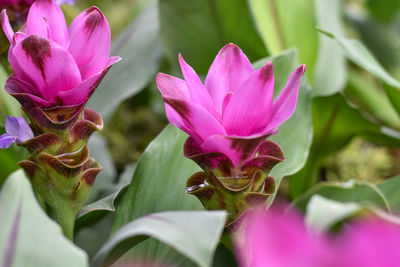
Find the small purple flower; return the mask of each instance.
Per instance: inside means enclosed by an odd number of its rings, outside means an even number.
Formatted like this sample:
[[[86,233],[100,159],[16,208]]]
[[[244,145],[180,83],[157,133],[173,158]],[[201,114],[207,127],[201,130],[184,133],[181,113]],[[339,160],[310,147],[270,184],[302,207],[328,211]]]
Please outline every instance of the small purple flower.
[[[29,125],[23,116],[19,117],[7,116],[5,125],[6,133],[0,136],[0,148],[3,149],[10,147],[14,142],[21,144],[30,139],[34,137],[33,133]]]

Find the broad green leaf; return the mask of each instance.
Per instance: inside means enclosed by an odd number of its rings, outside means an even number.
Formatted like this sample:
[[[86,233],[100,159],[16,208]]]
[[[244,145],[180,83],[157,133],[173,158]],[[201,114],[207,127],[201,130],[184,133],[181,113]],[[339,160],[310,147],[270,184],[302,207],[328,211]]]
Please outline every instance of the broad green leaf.
[[[315,66],[312,87],[312,96],[325,96],[334,94],[343,89],[346,83],[347,75],[347,67],[346,60],[338,44],[330,38],[322,34],[318,34],[318,54]],[[332,33],[337,36],[342,36],[344,31],[341,19],[341,0],[315,0],[315,7],[317,27]]]
[[[143,237],[152,237],[172,247],[201,266],[210,266],[212,261],[214,252],[217,246],[225,224],[226,212],[222,211],[168,211],[170,212],[153,213],[132,221],[121,228],[108,240],[93,259],[92,266],[99,266],[106,261],[109,263],[113,261],[113,255],[110,255],[113,251],[120,255],[125,250],[120,247],[128,248],[143,240]]]
[[[299,52],[299,61],[306,64],[308,69],[306,76],[311,78],[313,73],[316,56],[315,52],[318,48],[318,37],[315,28],[316,23],[314,1],[312,0],[299,0],[295,1],[289,0],[247,0],[250,6],[257,26],[260,32],[262,38],[266,46],[270,53],[275,54],[289,48],[296,47]]]
[[[399,192],[400,188],[400,176],[396,176],[396,177],[391,178],[377,185],[380,190],[387,199],[392,210],[396,213],[400,212],[400,196]]]
[[[152,5],[139,16],[136,19],[114,43],[111,50],[111,54],[122,57],[122,61],[118,62],[113,66],[89,101],[87,105],[101,114],[107,123],[114,111],[121,102],[134,95],[144,88],[149,82],[153,80],[160,65],[162,52],[159,37],[159,23],[157,9],[157,5]]]
[[[305,217],[305,222],[308,226],[321,231],[326,231],[330,229],[333,225],[343,220],[348,218],[363,209],[363,206],[358,203],[352,202],[341,202],[329,199],[316,194],[317,195],[313,195],[307,205]]]
[[[222,47],[226,44],[232,42],[241,47],[251,61],[268,55],[258,34],[253,25],[246,0],[240,0],[236,1],[226,0],[213,1],[205,0],[160,0],[159,3],[161,31],[160,32],[166,55],[175,68],[177,65],[178,52],[182,54],[187,61],[200,74],[206,74],[214,58]]]
[[[138,163],[130,185],[121,200],[121,204],[116,213],[116,217],[114,225],[115,230],[121,227],[125,224],[133,220],[151,213],[156,212],[172,210],[203,210],[201,203],[197,198],[186,193],[186,180],[192,175],[201,169],[192,161],[183,156],[183,145],[187,137],[184,132],[169,124],[150,144],[145,151]]]
[[[195,163],[183,156],[183,145],[187,137],[185,133],[169,124],[162,132],[146,149],[137,165],[132,181],[121,200],[120,205],[117,210],[114,225],[114,231],[133,220],[154,212],[177,210],[203,210],[201,203],[197,198],[186,193],[185,187],[186,181],[189,177],[200,169]],[[164,245],[153,242],[155,240],[146,240],[128,253],[143,253],[144,250],[152,258],[165,258],[165,251],[171,250]],[[182,258],[176,257],[176,261],[182,261]]]
[[[25,176],[21,169],[11,175],[7,180],[0,194],[0,258],[3,266],[12,267],[18,267],[22,266],[26,267],[49,266],[81,267],[88,266],[88,260],[86,254],[63,236],[61,229],[56,223],[47,217],[37,202],[33,192],[29,181]]]
[[[319,195],[326,198],[337,201],[346,203],[351,202],[368,205],[368,204],[372,204],[387,210],[390,210],[390,208],[387,200],[380,190],[375,185],[368,183],[351,180],[343,184],[337,183],[321,183],[317,185],[305,193],[300,196],[292,202],[292,205],[295,206],[304,211],[311,198],[315,195]]]

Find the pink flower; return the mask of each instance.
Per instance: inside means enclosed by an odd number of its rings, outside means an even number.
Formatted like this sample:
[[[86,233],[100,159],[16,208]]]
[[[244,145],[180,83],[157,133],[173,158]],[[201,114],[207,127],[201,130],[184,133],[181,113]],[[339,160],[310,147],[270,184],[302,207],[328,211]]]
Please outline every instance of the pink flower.
[[[201,153],[219,152],[228,157],[235,166],[242,165],[245,160],[252,157],[254,152],[263,140],[270,135],[274,134],[282,123],[289,119],[295,110],[301,78],[305,70],[305,66],[301,65],[290,77],[285,87],[279,96],[273,101],[274,87],[274,80],[273,67],[271,62],[255,71],[248,59],[235,44],[227,44],[219,53],[212,64],[205,80],[204,85],[195,72],[184,60],[179,54],[179,60],[184,80],[161,73],[157,77],[157,84],[165,102],[167,116],[170,122],[190,135],[190,137],[185,146],[185,154],[190,157],[194,151]]]
[[[100,82],[110,67],[121,59],[117,57],[109,57],[111,41],[110,29],[107,20],[97,7],[92,7],[84,11],[76,17],[68,28],[63,14],[59,6],[52,0],[37,0],[29,11],[26,24],[19,32],[14,33],[11,27],[5,9],[1,14],[1,25],[10,43],[9,60],[14,72],[6,82],[5,89],[20,102],[26,111],[35,106],[42,108],[48,108],[68,106],[77,106],[85,104]]]
[[[246,224],[236,240],[236,244],[240,266],[245,267],[266,267],[270,266],[277,267],[334,267],[338,266],[345,267],[391,267],[400,266],[400,227],[385,221],[371,218],[357,221],[345,227],[336,236],[315,232],[311,229],[307,229],[301,216],[293,212],[285,213],[281,210],[272,209],[267,211],[261,210],[249,212]]]

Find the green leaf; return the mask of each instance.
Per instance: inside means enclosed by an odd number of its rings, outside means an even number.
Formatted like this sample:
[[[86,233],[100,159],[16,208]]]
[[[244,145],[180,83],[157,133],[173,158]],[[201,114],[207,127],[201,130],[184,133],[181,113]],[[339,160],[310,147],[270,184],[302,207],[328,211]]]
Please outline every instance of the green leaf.
[[[228,0],[211,1],[209,0],[197,0],[193,1],[181,0],[160,0],[159,3],[161,31],[160,32],[166,55],[174,67],[177,67],[177,61],[178,53],[182,53],[183,56],[194,69],[200,74],[206,74],[214,58],[222,47],[227,43],[232,42],[240,46],[249,58],[253,60],[266,56],[267,53],[259,36],[253,25],[247,4],[245,0],[234,1]]]
[[[156,212],[172,210],[204,210],[199,200],[195,197],[186,193],[186,180],[192,175],[201,169],[192,161],[183,156],[183,145],[187,137],[184,132],[169,124],[149,145],[146,149],[138,163],[130,185],[121,200],[120,206],[116,213],[116,218],[114,224],[114,230],[133,220],[151,213]]]
[[[307,65],[308,70],[306,75],[310,78],[313,77],[314,66],[316,59],[316,53],[318,46],[318,39],[315,27],[316,22],[314,0],[299,0],[295,1],[289,0],[248,0],[253,16],[262,38],[266,46],[270,53],[275,54],[289,48],[296,47],[299,52],[299,61]]]
[[[101,114],[106,123],[109,120],[114,111],[122,101],[136,94],[146,86],[154,77],[160,65],[160,61],[162,54],[159,36],[159,23],[157,9],[157,5],[153,5],[144,11],[125,31],[113,44],[110,54],[122,57],[122,61],[118,62],[113,66],[89,101],[87,105]]]
[[[341,202],[329,199],[316,194],[311,197],[311,198],[307,205],[305,217],[305,221],[308,226],[321,231],[325,231],[329,230],[332,226],[341,221],[348,218],[363,209],[363,206],[358,203],[352,202]]]
[[[19,168],[18,163],[20,161],[26,158],[28,154],[25,148],[20,147],[14,144],[9,148],[7,149],[0,149],[0,160],[1,164],[0,173],[0,189],[2,184],[6,181],[7,177],[13,172]]]
[[[347,17],[349,22],[353,25],[358,32],[360,37],[362,41],[366,46],[374,55],[383,66],[393,73],[393,71],[399,71],[400,65],[400,36],[397,31],[395,27],[378,23],[374,20],[372,20],[363,14],[358,15],[354,14],[349,14]]]
[[[203,211],[174,211],[170,212],[153,213],[135,220],[127,224],[117,231],[104,245],[93,259],[92,266],[99,266],[108,259],[107,263],[116,259],[111,255],[113,251],[118,254],[130,247],[143,240],[144,236],[152,237],[161,241],[167,244],[195,262],[200,266],[210,266],[212,261],[214,252],[217,246],[224,227],[226,216],[226,212],[222,211],[213,211],[209,212]],[[118,245],[121,250],[118,250]]]
[[[387,199],[392,210],[393,211],[398,212],[396,213],[400,212],[400,196],[399,192],[400,180],[400,176],[396,176],[396,177],[391,178],[379,184],[378,183],[378,187],[383,194]]]
[[[346,57],[347,57],[354,63],[378,77],[384,83],[384,87],[387,94],[388,94],[389,98],[399,114],[400,112],[400,82],[393,78],[380,64],[375,58],[362,43],[357,40],[353,39],[340,38],[336,37],[338,43],[342,49]]]
[[[344,88],[347,78],[347,67],[346,60],[338,44],[330,38],[322,34],[318,34],[318,54],[316,62],[312,86],[312,96],[324,96],[331,95],[340,91]],[[328,1],[324,0],[315,0],[315,7],[317,27],[338,36],[342,36],[344,31],[341,19],[341,0],[332,0]]]
[[[0,212],[1,216],[0,225],[0,256],[3,266],[27,267],[46,266],[63,266],[67,267],[74,266],[78,267],[83,266],[88,266],[88,260],[85,252],[76,247],[68,240],[63,235],[60,227],[45,214],[37,202],[33,192],[29,181],[25,176],[21,169],[11,175],[7,180],[0,194]]]
[[[366,113],[377,121],[376,122],[387,126],[393,129],[400,130],[400,118],[396,111],[392,105],[388,97],[383,90],[381,90],[370,81],[366,80],[364,76],[355,71],[350,71],[349,76],[349,80],[348,85],[344,91],[344,95],[346,99],[356,106],[360,110]]]
[[[400,11],[400,2],[397,0],[367,0],[366,3],[370,13],[374,16],[373,17],[384,22],[389,22],[397,16],[399,11]]]
[[[308,191],[297,198],[292,202],[292,205],[295,206],[304,211],[306,208],[311,198],[315,195],[319,195],[326,198],[337,201],[346,203],[351,202],[368,205],[369,204],[373,204],[386,210],[390,211],[388,201],[379,189],[375,185],[368,183],[351,180],[343,184],[337,183],[321,183],[317,185]]]
[[[21,116],[22,114],[21,106],[17,100],[13,97],[10,95],[3,89],[7,78],[8,78],[8,74],[7,73],[3,67],[0,67],[0,83],[1,87],[0,94],[0,105],[2,112],[2,113],[6,113],[7,115],[14,116]]]

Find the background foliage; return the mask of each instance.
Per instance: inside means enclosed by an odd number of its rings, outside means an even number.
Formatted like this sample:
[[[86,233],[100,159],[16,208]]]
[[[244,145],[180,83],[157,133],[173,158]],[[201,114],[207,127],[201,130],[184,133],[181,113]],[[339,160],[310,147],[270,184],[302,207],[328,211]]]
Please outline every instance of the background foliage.
[[[113,38],[112,54],[120,56],[124,59],[111,69],[88,104],[103,116],[106,123],[105,130],[91,140],[91,153],[104,167],[97,180],[88,204],[78,217],[75,237],[77,248],[68,243],[36,203],[28,182],[21,171],[10,174],[17,169],[17,162],[26,157],[26,153],[18,147],[0,151],[0,182],[2,186],[0,213],[8,214],[9,219],[0,221],[0,235],[11,244],[12,236],[5,237],[12,227],[19,227],[21,240],[33,239],[37,232],[27,231],[24,218],[29,216],[32,225],[43,225],[43,236],[54,238],[58,242],[66,260],[74,261],[74,266],[87,266],[88,258],[93,266],[100,266],[105,262],[116,261],[116,265],[128,261],[208,266],[214,261],[214,266],[232,266],[235,260],[229,246],[219,245],[215,236],[221,235],[225,214],[204,212],[199,200],[185,193],[185,180],[199,168],[182,155],[182,146],[187,135],[167,124],[162,101],[155,85],[155,75],[159,71],[181,77],[177,57],[180,52],[201,77],[205,77],[212,61],[221,47],[230,42],[237,44],[257,67],[267,60],[273,60],[276,83],[276,94],[283,87],[289,74],[300,64],[305,63],[307,67],[306,77],[302,84],[296,113],[272,139],[282,145],[287,161],[276,167],[272,175],[281,182],[276,198],[294,201],[292,205],[306,212],[310,222],[330,205],[338,205],[345,210],[321,227],[326,227],[372,205],[393,212],[400,211],[400,200],[396,190],[400,181],[400,150],[400,2],[396,0],[186,0],[78,0],[76,5],[62,7],[69,21],[85,8],[95,4],[103,10],[112,28]],[[1,90],[0,110],[12,116],[21,114],[18,104]],[[42,259],[51,262],[56,255],[48,253],[23,266],[43,266]],[[30,248],[28,244],[13,249],[15,255]],[[6,75],[3,69],[0,73],[0,83],[4,84]],[[158,216],[162,217],[169,223],[159,224]],[[43,248],[52,249],[44,238]],[[188,226],[184,235],[177,230]],[[3,203],[12,203],[5,211]],[[7,251],[7,247],[0,247],[0,253]],[[357,204],[349,209],[348,202]],[[40,256],[42,250],[32,250]]]

